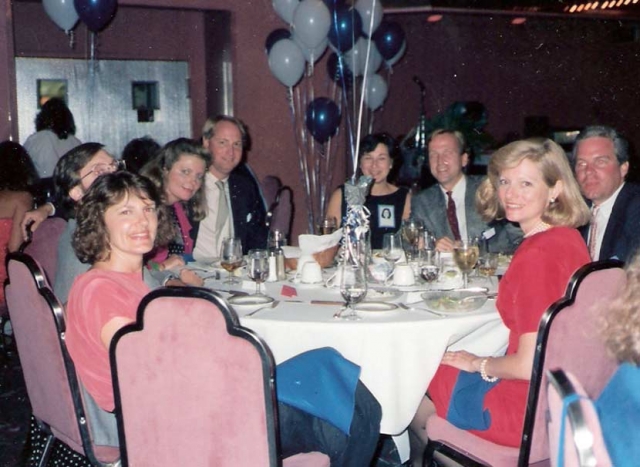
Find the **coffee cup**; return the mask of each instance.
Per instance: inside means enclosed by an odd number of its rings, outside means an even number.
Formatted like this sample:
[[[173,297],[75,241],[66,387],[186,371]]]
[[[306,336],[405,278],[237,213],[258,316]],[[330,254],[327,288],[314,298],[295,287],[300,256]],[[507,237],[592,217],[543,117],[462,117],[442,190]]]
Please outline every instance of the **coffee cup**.
[[[306,261],[302,266],[300,277],[300,282],[307,284],[314,284],[322,282],[322,269],[317,261]]]
[[[387,285],[389,285],[389,281],[391,281],[392,285],[399,286],[411,286],[415,284],[415,277],[413,269],[411,265],[407,263],[396,263],[393,271],[386,281]]]

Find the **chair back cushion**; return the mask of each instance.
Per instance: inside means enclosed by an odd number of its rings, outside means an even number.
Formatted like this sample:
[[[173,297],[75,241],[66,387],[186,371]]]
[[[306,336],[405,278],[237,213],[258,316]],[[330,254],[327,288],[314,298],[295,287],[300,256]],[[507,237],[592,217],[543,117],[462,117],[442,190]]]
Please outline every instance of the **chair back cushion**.
[[[111,359],[122,452],[124,465],[177,465],[202,466],[275,465],[276,455],[272,359],[268,351],[254,334],[240,327],[236,316],[214,293],[203,289],[171,288],[152,291],[140,305],[137,322],[122,329],[115,336],[111,346]]]
[[[600,332],[603,314],[607,311],[607,303],[617,296],[626,283],[626,276],[621,263],[616,261],[606,261],[586,265],[575,273],[568,287],[565,297],[572,297],[551,307],[543,316],[539,330],[538,343],[545,342],[542,352],[537,353],[532,378],[531,391],[536,391],[537,397],[529,461],[534,462],[548,457],[549,450],[545,416],[547,412],[547,400],[544,392],[547,385],[546,370],[553,368],[561,368],[574,374],[581,382],[587,393],[594,398],[598,396],[615,370],[617,364],[614,358],[607,352]],[[531,422],[530,418],[525,420],[525,432],[527,431],[526,424]]]
[[[34,231],[31,243],[25,248],[25,252],[39,263],[46,274],[49,284],[55,284],[55,276],[57,268],[58,244],[59,239],[66,226],[66,221],[61,218],[52,217],[45,220],[40,224],[39,228]]]
[[[277,198],[277,204],[273,209],[270,230],[279,230],[289,237],[292,219],[293,211],[292,191],[287,185],[279,190]]]
[[[548,424],[548,431],[551,466],[556,467],[576,467],[596,465],[600,467],[610,467],[612,463],[607,452],[596,408],[579,381],[571,374],[560,369],[547,372],[547,395],[549,411]]]
[[[68,370],[63,353],[65,349],[60,339],[60,332],[64,332],[64,319],[61,307],[49,289],[44,286],[42,273],[35,261],[25,255],[14,255],[9,256],[8,267],[9,282],[6,287],[6,298],[28,394],[33,414],[36,418],[50,426],[55,435],[76,450],[83,452],[81,439],[68,377]]]
[[[282,185],[281,181],[277,176],[271,175],[266,175],[262,181],[261,185],[262,193],[268,209],[269,209],[274,202],[275,202],[278,191]]]

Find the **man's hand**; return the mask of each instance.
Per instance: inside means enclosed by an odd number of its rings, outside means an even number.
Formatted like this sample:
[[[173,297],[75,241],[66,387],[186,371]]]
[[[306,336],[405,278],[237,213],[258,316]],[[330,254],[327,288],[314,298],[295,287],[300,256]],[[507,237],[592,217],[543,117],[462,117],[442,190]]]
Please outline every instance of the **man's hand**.
[[[204,280],[199,276],[192,270],[185,268],[180,271],[180,280],[186,284],[191,286],[200,287],[204,285]]]
[[[53,211],[51,206],[48,202],[34,210],[28,211],[25,215],[21,223],[21,228],[23,236],[24,241],[28,240],[27,226],[31,225],[30,232],[34,232],[44,220],[46,220]]]
[[[442,237],[436,241],[436,250],[442,252],[452,252],[455,244],[453,240],[447,237]]]

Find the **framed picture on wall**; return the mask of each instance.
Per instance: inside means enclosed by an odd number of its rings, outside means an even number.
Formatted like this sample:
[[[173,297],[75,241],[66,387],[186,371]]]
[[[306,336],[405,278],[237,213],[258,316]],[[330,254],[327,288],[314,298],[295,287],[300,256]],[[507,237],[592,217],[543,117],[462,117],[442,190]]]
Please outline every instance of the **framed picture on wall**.
[[[37,95],[38,109],[51,98],[60,98],[68,105],[67,86],[67,80],[63,79],[37,79]]]

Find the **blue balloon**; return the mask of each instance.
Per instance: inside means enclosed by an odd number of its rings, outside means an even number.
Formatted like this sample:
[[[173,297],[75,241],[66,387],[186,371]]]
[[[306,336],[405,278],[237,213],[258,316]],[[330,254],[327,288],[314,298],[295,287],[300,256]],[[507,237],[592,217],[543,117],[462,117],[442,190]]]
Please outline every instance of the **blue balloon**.
[[[336,133],[341,120],[341,114],[339,108],[331,99],[324,97],[320,97],[313,100],[307,107],[305,123],[315,140],[322,144],[324,143]]]
[[[291,39],[291,33],[288,29],[280,28],[272,31],[267,37],[265,43],[266,52],[268,55],[274,44],[282,39]]]
[[[345,52],[351,49],[355,43],[362,34],[363,30],[361,17],[357,10],[344,5],[335,9],[331,14],[331,26],[328,34],[328,38],[333,47],[340,52]]]
[[[327,71],[330,78],[339,85],[348,89],[352,85],[353,75],[351,71],[345,63],[337,54],[333,53],[327,60]]]
[[[74,6],[79,17],[89,30],[96,33],[103,29],[113,18],[115,16],[117,5],[117,0],[74,0]]]
[[[390,60],[395,57],[401,49],[405,40],[405,36],[404,32],[399,24],[392,22],[387,22],[383,20],[374,33],[372,37],[380,53],[385,60]]]
[[[323,1],[332,14],[334,10],[343,6],[346,5],[346,0],[323,0]]]

